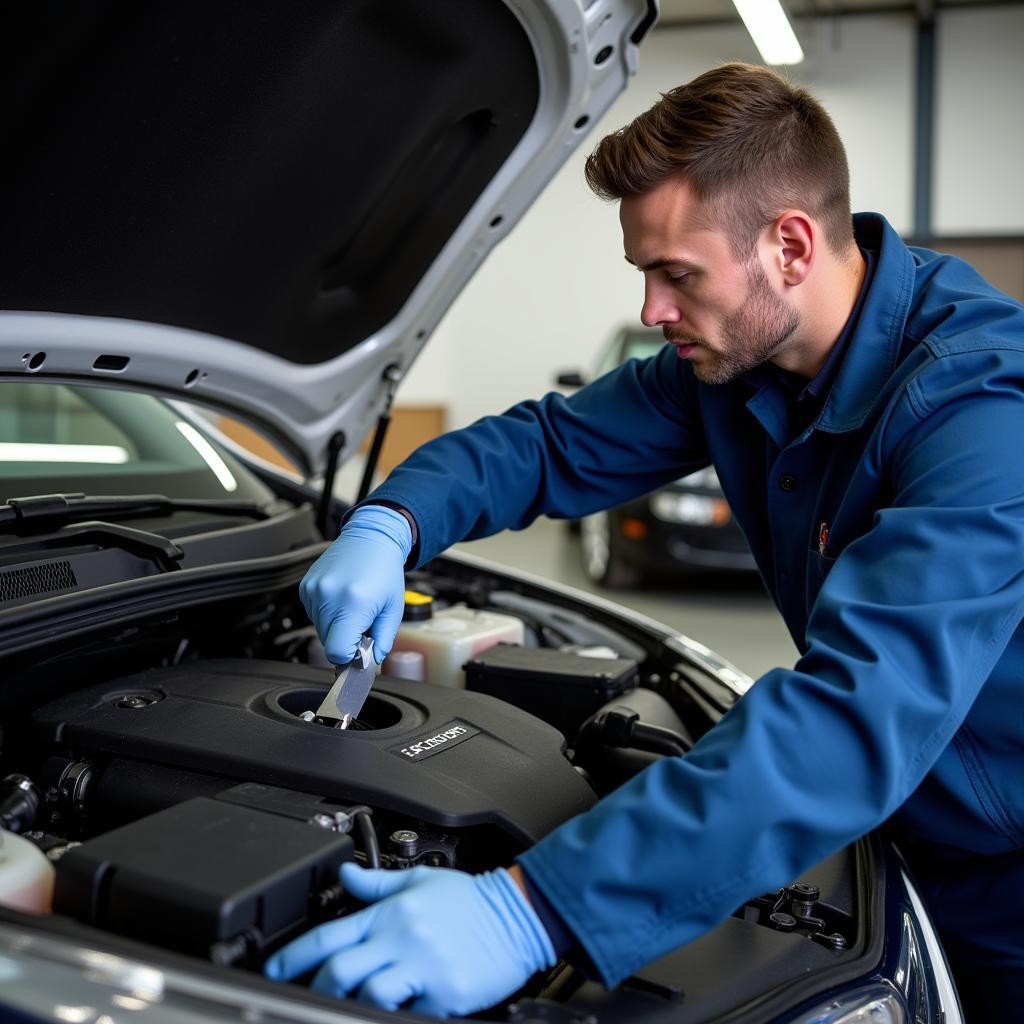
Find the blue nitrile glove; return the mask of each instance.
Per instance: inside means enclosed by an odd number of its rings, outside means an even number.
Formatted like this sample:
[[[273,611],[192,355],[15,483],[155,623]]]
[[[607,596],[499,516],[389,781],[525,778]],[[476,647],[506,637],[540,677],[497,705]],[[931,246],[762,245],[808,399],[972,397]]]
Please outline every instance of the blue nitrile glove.
[[[322,963],[312,982],[312,989],[340,997],[356,991],[359,999],[394,1010],[410,999],[412,1010],[435,1016],[466,1014],[494,1004],[518,989],[537,971],[554,965],[556,958],[549,938],[535,912],[505,869],[475,875],[444,868],[419,867],[403,870],[364,869],[351,862],[341,866],[341,880],[345,890],[360,899],[377,903],[356,913],[318,927],[281,949],[266,962],[265,974],[272,979],[289,980]]]
[[[369,631],[374,643],[374,659],[380,664],[389,653],[403,616],[405,583],[404,567],[413,543],[411,527],[402,514],[382,506],[367,505],[356,509],[343,528],[339,536],[309,569],[299,586],[300,599],[324,645],[327,659],[335,665],[345,665],[355,657],[357,646],[363,634]]]

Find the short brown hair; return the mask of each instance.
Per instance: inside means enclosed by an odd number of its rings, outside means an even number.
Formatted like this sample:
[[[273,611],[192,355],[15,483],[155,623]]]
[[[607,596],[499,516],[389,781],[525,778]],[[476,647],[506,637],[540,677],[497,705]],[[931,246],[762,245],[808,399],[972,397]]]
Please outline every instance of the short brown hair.
[[[849,194],[849,172],[843,144],[828,113],[807,90],[794,85],[772,69],[734,62],[706,72],[689,83],[663,94],[660,101],[625,127],[603,138],[586,162],[585,175],[595,194],[610,200],[647,192],[673,176],[686,180],[728,234],[734,254],[744,259],[752,254],[760,232],[788,207],[800,207],[822,222],[828,246],[839,256],[846,254],[853,239]]]

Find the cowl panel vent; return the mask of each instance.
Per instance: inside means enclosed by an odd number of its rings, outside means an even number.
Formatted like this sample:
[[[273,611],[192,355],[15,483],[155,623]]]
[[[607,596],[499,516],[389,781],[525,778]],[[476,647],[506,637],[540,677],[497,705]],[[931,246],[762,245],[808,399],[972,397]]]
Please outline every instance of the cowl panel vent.
[[[60,560],[23,568],[0,570],[0,604],[38,594],[76,588],[79,584],[69,560]]]

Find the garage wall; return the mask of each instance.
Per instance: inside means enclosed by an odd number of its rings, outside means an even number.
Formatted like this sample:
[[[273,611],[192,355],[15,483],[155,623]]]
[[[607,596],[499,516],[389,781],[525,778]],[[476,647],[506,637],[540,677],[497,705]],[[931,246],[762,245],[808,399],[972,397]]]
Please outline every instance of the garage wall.
[[[741,26],[656,30],[642,48],[639,74],[511,234],[490,256],[441,324],[401,389],[401,402],[446,402],[450,427],[459,427],[523,398],[539,396],[549,389],[557,369],[592,366],[597,348],[615,326],[638,318],[641,295],[639,276],[622,261],[616,206],[602,203],[588,192],[581,173],[584,158],[602,135],[621,126],[656,101],[658,94],[727,59],[757,61],[757,54]],[[910,15],[875,15],[825,20],[800,27],[809,59],[791,73],[812,88],[830,111],[847,146],[851,167],[854,208],[881,210],[901,232],[912,228],[914,54],[916,29]],[[992,86],[986,80],[975,102],[981,103]],[[946,35],[944,54],[955,49],[954,40]],[[999,195],[989,199],[998,209]]]
[[[1024,163],[1024,4],[1003,8],[949,11],[938,25],[936,60],[938,65],[934,229],[937,235],[1024,234],[1024,187],[1020,186]]]

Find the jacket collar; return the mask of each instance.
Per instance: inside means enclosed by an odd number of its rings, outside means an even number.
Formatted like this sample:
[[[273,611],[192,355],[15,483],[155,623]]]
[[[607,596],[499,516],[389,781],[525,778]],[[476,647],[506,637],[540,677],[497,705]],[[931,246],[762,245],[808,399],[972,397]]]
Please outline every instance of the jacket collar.
[[[854,214],[854,233],[858,245],[877,253],[877,262],[858,321],[819,416],[814,421],[813,428],[830,433],[843,433],[857,429],[863,424],[897,363],[912,295],[915,276],[915,262],[909,250],[885,218],[875,213]],[[784,400],[777,372],[770,366],[760,365],[739,379],[756,390],[746,404],[781,448],[788,439]]]
[[[858,429],[865,421],[897,364],[914,284],[915,264],[911,253],[887,220],[879,214],[863,213],[854,215],[854,232],[858,244],[878,253],[878,262],[857,325],[820,415],[814,425],[816,429],[833,433],[841,433]]]

